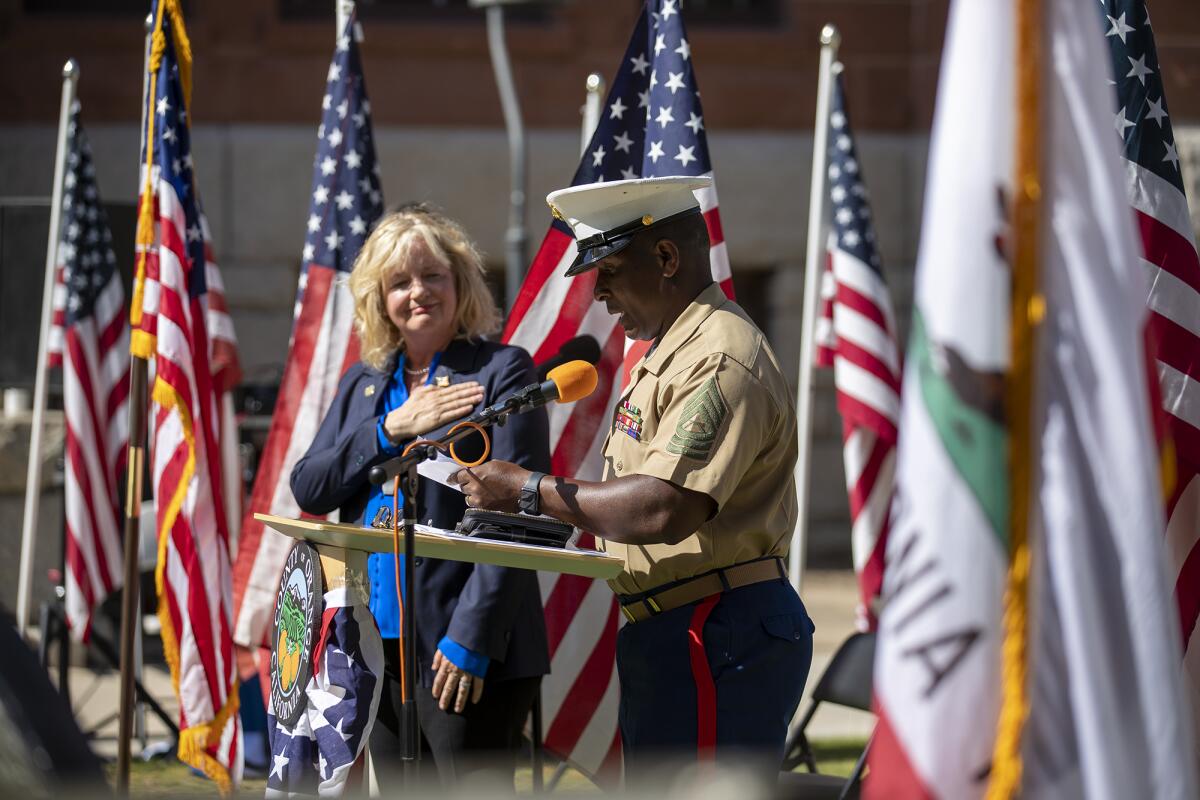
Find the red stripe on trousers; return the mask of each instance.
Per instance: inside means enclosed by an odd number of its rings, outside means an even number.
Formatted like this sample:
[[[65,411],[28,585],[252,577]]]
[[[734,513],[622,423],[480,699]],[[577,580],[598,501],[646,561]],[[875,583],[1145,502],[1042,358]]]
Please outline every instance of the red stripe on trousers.
[[[721,596],[719,592],[699,602],[694,610],[688,629],[688,646],[692,673],[696,688],[697,730],[697,757],[699,761],[711,761],[715,759],[717,727],[717,702],[715,685],[710,669],[703,639],[703,629],[706,621]]]

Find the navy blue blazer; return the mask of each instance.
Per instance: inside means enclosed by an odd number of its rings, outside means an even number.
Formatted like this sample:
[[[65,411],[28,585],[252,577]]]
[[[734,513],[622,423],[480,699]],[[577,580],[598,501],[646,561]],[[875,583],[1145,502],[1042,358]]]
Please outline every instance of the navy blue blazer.
[[[432,659],[443,636],[490,659],[487,682],[548,674],[549,668],[548,646],[536,572],[487,565],[417,558],[414,590],[418,651],[423,686],[432,686]],[[309,450],[296,464],[291,475],[291,489],[301,509],[312,514],[327,514],[338,508],[345,523],[359,522],[370,494],[367,476],[371,467],[388,459],[380,447],[376,428],[391,370],[379,371],[358,362],[348,370]],[[485,390],[481,408],[537,381],[531,357],[520,348],[484,341],[454,340],[442,355],[434,377],[448,376],[452,384],[477,380]],[[550,472],[548,416],[543,408],[508,418],[507,425],[491,428],[492,458],[511,461],[533,470]],[[463,493],[421,477],[417,520],[441,528],[452,529],[461,519],[466,507]],[[469,454],[469,439],[456,449],[465,459]],[[448,426],[429,433],[431,439],[444,433]]]

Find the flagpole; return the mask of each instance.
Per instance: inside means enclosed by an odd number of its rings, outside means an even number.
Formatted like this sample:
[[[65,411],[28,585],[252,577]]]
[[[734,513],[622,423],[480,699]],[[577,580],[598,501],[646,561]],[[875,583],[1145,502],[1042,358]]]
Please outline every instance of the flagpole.
[[[340,37],[345,29],[346,23],[353,13],[355,8],[355,4],[354,0],[335,0],[335,12],[337,29],[335,33],[335,40]]]
[[[525,275],[526,263],[526,243],[525,216],[527,185],[527,148],[525,131],[505,37],[504,18],[504,5],[511,4],[514,0],[468,0],[471,7],[485,9],[489,50],[507,132],[510,158],[510,194],[508,227],[506,233],[506,272],[505,289],[506,311],[513,307]]]
[[[1001,654],[1001,701],[986,796],[990,800],[1007,800],[1021,794],[1023,770],[1022,737],[1030,706],[1028,659],[1030,632],[1030,586],[1033,569],[1030,516],[1033,503],[1035,358],[1038,330],[1045,314],[1045,298],[1039,284],[1042,200],[1042,143],[1047,117],[1041,83],[1043,65],[1047,60],[1045,4],[1040,0],[1018,0],[1014,5],[1015,24],[1014,73],[1014,188],[1011,209],[1012,294],[1010,304],[1010,365],[1005,381],[1004,407],[1008,430],[1009,494],[1008,566],[1004,596]]]
[[[32,576],[40,496],[42,464],[41,451],[48,376],[47,353],[53,306],[53,298],[66,157],[67,138],[72,106],[75,99],[79,69],[76,61],[70,58],[62,68],[63,81],[46,254],[46,261],[30,437],[19,570],[17,609],[18,631],[25,636],[32,594]]]
[[[124,579],[122,586],[122,607],[120,649],[120,693],[116,787],[118,797],[128,797],[133,721],[133,704],[135,696],[134,644],[139,606],[139,591],[138,558],[140,547],[140,521],[146,453],[148,390],[148,361],[131,353],[129,395],[129,442],[126,471],[125,517],[123,535]],[[142,136],[145,136],[148,94],[148,65],[152,39],[153,15],[148,15],[145,22],[143,81],[143,115]],[[143,148],[150,146],[148,140],[143,139]],[[142,202],[149,202],[149,198],[143,195]],[[150,180],[152,176],[146,175],[144,180]]]
[[[582,109],[582,124],[580,149],[582,154],[589,145],[600,118],[601,108],[606,87],[603,76],[598,73],[594,72],[589,74],[586,80],[586,96],[585,103]]]
[[[802,313],[801,350],[799,360],[797,395],[797,419],[799,450],[794,473],[798,503],[797,519],[789,554],[789,576],[794,589],[800,590],[806,559],[808,528],[809,485],[812,444],[812,384],[815,349],[815,324],[818,307],[818,289],[822,273],[820,262],[822,245],[821,228],[823,222],[828,122],[832,80],[832,69],[840,42],[840,34],[835,26],[828,24],[822,29],[814,133],[805,270],[805,282]]]
[[[599,121],[603,96],[606,88],[603,76],[594,72],[588,75],[585,84],[586,92],[585,103],[581,109],[582,120],[580,149],[581,155],[586,151]],[[542,751],[543,739],[543,711],[541,690],[539,687],[530,716],[532,720],[531,733],[533,756],[531,760],[533,769],[532,790],[534,794],[541,794],[545,788]],[[551,792],[556,787],[568,766],[567,761],[561,761],[557,766],[549,782]]]

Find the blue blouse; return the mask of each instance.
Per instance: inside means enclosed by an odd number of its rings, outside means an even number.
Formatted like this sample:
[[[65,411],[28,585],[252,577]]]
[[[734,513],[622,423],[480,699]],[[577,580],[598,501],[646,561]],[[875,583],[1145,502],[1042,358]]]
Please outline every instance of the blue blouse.
[[[396,557],[391,554],[372,554],[368,559],[367,570],[371,585],[369,608],[376,620],[381,637],[394,639],[400,636],[399,624],[400,612],[396,589]],[[381,451],[389,456],[399,455],[404,445],[394,445],[386,435],[384,424],[387,414],[407,401],[409,394],[404,376],[405,356],[402,352],[382,397],[382,411],[377,424],[377,433]],[[458,668],[478,677],[485,677],[490,660],[487,656],[470,650],[444,636],[437,648]],[[381,507],[392,504],[394,498],[383,493],[382,487],[372,486],[361,524],[368,528]],[[426,386],[431,382],[441,357],[439,352],[431,361]],[[401,562],[400,577],[402,595],[406,582],[406,576]]]

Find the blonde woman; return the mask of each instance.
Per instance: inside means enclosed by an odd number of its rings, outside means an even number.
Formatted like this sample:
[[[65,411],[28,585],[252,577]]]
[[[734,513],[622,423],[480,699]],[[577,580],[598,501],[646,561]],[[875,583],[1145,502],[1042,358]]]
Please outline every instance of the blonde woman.
[[[534,365],[525,350],[485,340],[498,328],[499,314],[484,280],[482,258],[460,225],[431,208],[410,205],[383,218],[363,246],[350,277],[362,361],[349,368],[311,446],[292,472],[291,488],[302,510],[318,515],[340,509],[341,519],[369,525],[379,515],[390,516],[392,498],[367,482],[369,468],[398,454],[414,437],[441,435],[449,424],[535,381]],[[424,749],[433,756],[441,781],[449,786],[480,770],[496,770],[510,788],[522,727],[549,663],[544,621],[535,572],[418,558],[414,590],[419,682],[416,698]],[[372,555],[369,560],[370,606],[382,634],[387,662],[379,714],[369,741],[377,773],[399,770],[399,612],[393,555]],[[511,418],[506,425],[492,429],[492,456],[543,472],[550,470],[548,419],[543,409]],[[422,478],[417,511],[420,522],[452,529],[462,516],[466,505],[462,493]]]

